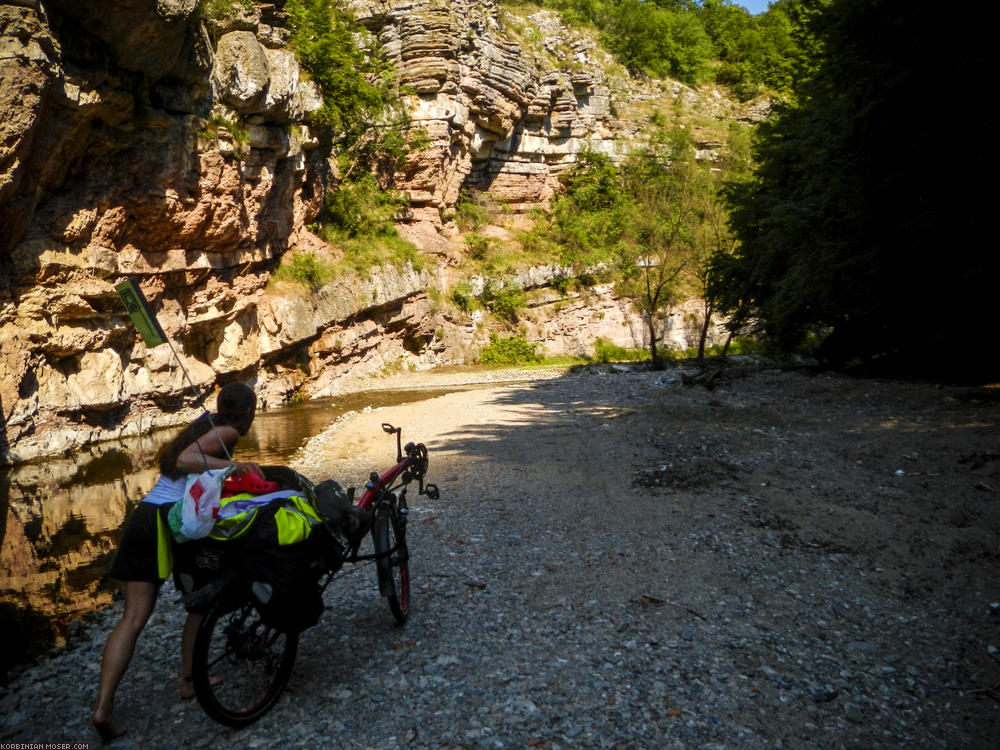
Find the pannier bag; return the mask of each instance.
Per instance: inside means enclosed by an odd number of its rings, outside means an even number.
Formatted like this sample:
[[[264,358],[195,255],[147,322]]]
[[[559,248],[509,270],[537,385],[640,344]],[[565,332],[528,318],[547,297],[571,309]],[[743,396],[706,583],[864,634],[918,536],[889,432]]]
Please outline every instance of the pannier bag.
[[[241,568],[244,579],[250,582],[251,597],[265,624],[283,632],[299,632],[316,624],[323,610],[322,594],[318,580],[327,569],[323,551],[325,532],[314,533],[321,522],[312,506],[303,498],[295,496],[283,501],[276,501],[256,511],[256,516],[243,541]]]
[[[217,501],[214,524],[203,542],[235,552],[226,556],[238,569],[239,577],[248,582],[252,600],[267,625],[285,632],[299,632],[317,623],[323,609],[322,594],[318,582],[324,572],[340,566],[339,548],[321,526],[323,522],[314,506],[300,489],[284,489],[259,495],[248,492],[226,493]],[[185,602],[200,592],[191,592]],[[272,489],[268,485],[258,489]]]

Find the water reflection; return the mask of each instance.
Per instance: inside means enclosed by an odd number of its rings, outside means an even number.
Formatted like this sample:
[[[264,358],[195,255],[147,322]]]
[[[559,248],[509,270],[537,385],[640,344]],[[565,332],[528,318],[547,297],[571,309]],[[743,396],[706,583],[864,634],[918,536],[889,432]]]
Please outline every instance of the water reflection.
[[[106,444],[78,452],[69,457],[15,468],[8,473],[6,493],[0,499],[3,523],[0,551],[0,627],[5,644],[3,661],[14,662],[26,655],[31,656],[59,641],[62,627],[77,616],[111,603],[111,589],[102,581],[113,560],[120,529],[129,511],[156,480],[155,451],[170,434],[166,433],[154,440],[149,437],[126,444]]]
[[[0,470],[0,637],[5,646],[0,651],[0,680],[11,664],[26,660],[59,643],[66,625],[80,616],[110,604],[113,590],[105,576],[112,565],[123,525],[130,511],[154,485],[158,475],[157,456],[159,449],[176,434],[176,430],[167,430],[138,438],[88,447],[67,457]],[[239,444],[237,457],[265,464],[285,464],[306,441],[349,411],[422,400],[457,390],[452,388],[359,393],[331,400],[321,400],[259,413],[249,434]]]

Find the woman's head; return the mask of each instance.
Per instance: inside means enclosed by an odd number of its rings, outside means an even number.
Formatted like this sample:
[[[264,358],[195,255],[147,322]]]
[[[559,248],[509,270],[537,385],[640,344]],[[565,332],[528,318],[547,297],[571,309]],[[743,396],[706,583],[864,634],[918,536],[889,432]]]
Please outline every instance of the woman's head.
[[[169,444],[161,451],[160,462],[161,475],[176,478],[182,475],[178,470],[176,464],[178,458],[183,451],[215,426],[228,425],[237,430],[240,435],[245,435],[253,421],[257,398],[249,387],[240,383],[232,383],[222,388],[217,395],[217,413],[214,417],[204,414],[186,428]],[[227,450],[231,450],[233,446],[229,445]]]
[[[219,423],[233,426],[241,435],[245,435],[253,421],[256,404],[256,397],[252,389],[241,383],[230,383],[222,388],[217,395],[217,413],[219,417]]]

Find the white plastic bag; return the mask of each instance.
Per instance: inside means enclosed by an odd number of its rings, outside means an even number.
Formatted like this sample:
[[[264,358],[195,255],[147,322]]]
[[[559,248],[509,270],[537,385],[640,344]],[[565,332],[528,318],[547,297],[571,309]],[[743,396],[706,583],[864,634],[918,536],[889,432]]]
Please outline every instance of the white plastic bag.
[[[219,512],[222,484],[233,468],[227,467],[223,469],[208,470],[200,474],[187,476],[185,490],[181,500],[171,509],[168,518],[172,534],[179,543],[206,537],[212,530]]]

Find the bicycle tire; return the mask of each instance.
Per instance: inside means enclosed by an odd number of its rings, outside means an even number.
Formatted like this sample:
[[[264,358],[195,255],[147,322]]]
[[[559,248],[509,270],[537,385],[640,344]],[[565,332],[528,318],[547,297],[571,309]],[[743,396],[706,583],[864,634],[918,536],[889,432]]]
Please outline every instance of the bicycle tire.
[[[298,634],[280,632],[266,626],[251,603],[246,601],[234,609],[223,602],[217,602],[201,622],[194,645],[192,677],[197,698],[205,712],[217,722],[232,727],[244,727],[256,721],[274,705],[288,682],[297,652]]]
[[[403,625],[408,617],[410,604],[410,583],[408,565],[408,554],[404,534],[400,532],[399,526],[387,508],[377,511],[372,532],[376,556],[376,564],[380,594],[386,598],[392,614],[398,625]],[[391,550],[391,554],[385,555]]]

